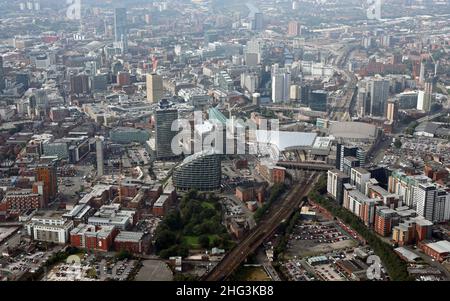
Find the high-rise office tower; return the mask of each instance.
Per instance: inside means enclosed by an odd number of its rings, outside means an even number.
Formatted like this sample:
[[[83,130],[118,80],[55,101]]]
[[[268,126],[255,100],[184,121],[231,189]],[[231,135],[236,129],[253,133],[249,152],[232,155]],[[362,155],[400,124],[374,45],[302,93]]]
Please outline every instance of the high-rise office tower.
[[[97,175],[100,177],[104,175],[104,160],[103,141],[104,137],[97,136],[96,139],[96,149],[97,169]]]
[[[386,115],[387,120],[394,123],[397,119],[398,111],[398,105],[396,101],[394,100],[389,100],[387,104]]]
[[[327,104],[328,94],[326,91],[322,90],[311,91],[310,97],[309,106],[311,110],[315,111],[326,112],[327,110]]]
[[[128,34],[127,13],[127,9],[125,8],[117,8],[115,9],[114,18],[114,25],[115,43],[120,45],[123,52],[126,52],[128,48]]]
[[[254,18],[252,21],[252,30],[260,31],[263,30],[264,26],[263,14],[259,12],[258,12],[254,14]]]
[[[262,41],[254,39],[247,42],[244,53],[244,60],[246,65],[249,66],[256,66],[261,63],[261,62],[263,55],[263,45]]]
[[[347,157],[353,157],[357,158],[359,162],[359,166],[363,166],[365,163],[366,158],[366,154],[364,150],[359,148],[355,146],[348,146],[341,144],[337,144],[336,159],[336,168],[339,170],[343,171],[344,169],[344,158]]]
[[[178,119],[178,113],[177,109],[173,108],[171,103],[166,99],[162,99],[159,104],[159,107],[156,111],[155,116],[156,140],[155,138],[156,157],[159,159],[166,159],[171,158],[175,156],[174,152],[172,148],[172,142],[178,132],[172,130],[172,123]]]
[[[372,116],[384,116],[385,114],[386,105],[389,95],[390,81],[383,79],[374,79],[369,82],[370,100],[370,105],[368,109],[368,113]]]
[[[147,86],[147,101],[151,103],[156,103],[160,101],[163,97],[164,95],[163,84],[163,80],[161,76],[155,73],[150,73],[152,74],[147,74],[146,78]]]
[[[429,79],[425,81],[424,92],[424,106],[423,110],[427,112],[428,112],[432,109],[431,108],[433,101],[433,86],[434,84],[432,79]]]
[[[420,69],[419,82],[420,84],[424,84],[425,80],[425,60],[422,60],[420,65]]]
[[[279,65],[274,65],[272,72],[272,102],[277,103],[288,102],[290,95],[289,96],[290,88],[290,73],[284,69],[277,66]]]
[[[417,105],[417,109],[426,112],[430,112],[433,101],[433,82],[430,78],[425,81],[424,89],[423,91],[419,91]]]

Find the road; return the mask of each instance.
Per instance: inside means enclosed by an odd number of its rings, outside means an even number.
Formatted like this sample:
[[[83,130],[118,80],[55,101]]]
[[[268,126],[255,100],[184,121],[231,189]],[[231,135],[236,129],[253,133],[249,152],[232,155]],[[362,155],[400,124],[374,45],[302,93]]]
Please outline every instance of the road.
[[[286,198],[275,203],[257,226],[236,246],[224,257],[222,261],[211,270],[203,279],[207,281],[217,281],[224,280],[233,273],[246,258],[252,253],[275,231],[282,221],[290,217],[291,214],[301,206],[302,199],[307,195],[317,180],[318,178],[318,173],[314,172],[311,176],[295,186],[291,191]]]

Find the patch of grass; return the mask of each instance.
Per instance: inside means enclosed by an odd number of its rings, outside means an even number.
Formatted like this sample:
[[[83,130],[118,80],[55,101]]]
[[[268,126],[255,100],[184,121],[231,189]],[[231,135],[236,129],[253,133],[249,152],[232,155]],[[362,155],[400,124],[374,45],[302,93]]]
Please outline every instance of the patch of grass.
[[[271,281],[270,277],[267,274],[262,267],[251,267],[241,266],[233,275],[231,280],[234,281]]]
[[[201,205],[202,207],[206,209],[210,209],[215,210],[215,208],[213,204],[209,202],[203,202]]]
[[[184,240],[187,245],[192,249],[201,249],[201,247],[199,241],[199,236],[184,236]],[[208,236],[210,243],[211,245],[215,239],[219,238],[219,235],[208,235]]]

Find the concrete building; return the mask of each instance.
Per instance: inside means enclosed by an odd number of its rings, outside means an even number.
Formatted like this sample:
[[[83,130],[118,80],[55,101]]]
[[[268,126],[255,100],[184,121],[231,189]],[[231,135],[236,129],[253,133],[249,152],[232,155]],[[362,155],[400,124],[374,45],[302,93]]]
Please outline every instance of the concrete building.
[[[161,76],[155,73],[150,73],[152,74],[147,74],[146,78],[147,92],[147,101],[150,103],[158,103],[164,96],[163,80]]]
[[[448,211],[450,207],[448,203],[450,200],[446,191],[439,189],[433,184],[428,183],[426,184],[419,184],[415,192],[414,198],[415,197],[417,206],[416,209],[418,215],[423,217],[435,223],[447,221],[449,216],[450,215]]]
[[[366,192],[366,183],[370,180],[371,176],[370,172],[363,168],[357,167],[351,169],[350,182],[350,184],[355,186],[357,190],[365,194]]]
[[[88,218],[88,224],[96,226],[114,226],[121,230],[126,230],[134,224],[134,217],[136,212],[132,210],[121,210],[119,204],[115,204],[111,205],[105,205],[101,207],[94,215]]]
[[[284,103],[289,101],[290,97],[290,84],[291,78],[290,73],[285,70],[278,67],[278,65],[274,65],[272,72],[272,101],[275,103]]]
[[[419,91],[417,105],[417,110],[419,110],[423,111],[427,113],[430,112],[433,101],[433,81],[428,79],[425,83],[423,91]]]
[[[327,192],[340,204],[344,203],[343,202],[344,196],[344,184],[349,183],[350,181],[350,177],[340,171],[335,169],[336,170],[329,170],[327,174]]]
[[[145,144],[150,138],[150,134],[148,131],[134,128],[126,127],[119,127],[112,129],[110,132],[110,137],[112,142],[122,144],[138,143]]]
[[[213,191],[220,188],[221,180],[221,157],[213,150],[207,150],[193,155],[186,158],[179,166],[175,167],[173,174],[173,182],[176,189],[184,191],[186,190],[195,189],[199,191]]]
[[[60,244],[66,244],[69,240],[70,236],[70,232],[73,228],[73,222],[67,220],[63,218],[61,213],[56,212],[52,211],[40,211],[35,214],[31,219],[31,220],[26,226],[28,235],[34,240],[53,243]]]
[[[178,113],[177,109],[173,108],[171,103],[167,100],[162,100],[155,114],[155,118],[156,140],[155,138],[156,155],[157,159],[167,159],[171,158],[175,156],[174,152],[172,148],[172,142],[178,132],[172,130],[172,126],[174,122],[178,119]]]
[[[431,180],[423,175],[408,175],[400,170],[396,170],[392,172],[389,178],[388,189],[389,192],[399,195],[401,202],[406,205],[410,207],[415,209],[417,206],[417,201],[415,197],[415,191],[419,184],[425,184]]]
[[[394,100],[389,100],[387,104],[386,117],[386,118],[389,122],[394,123],[397,121],[398,117],[398,105],[396,101]]]
[[[363,110],[363,114],[372,116],[385,117],[386,106],[389,95],[390,82],[383,78],[373,78],[366,82],[365,90],[368,92],[367,97],[364,97],[365,102],[362,104]]]
[[[102,176],[104,175],[104,158],[103,141],[103,137],[96,136],[96,151],[97,171],[97,176],[101,177]]]

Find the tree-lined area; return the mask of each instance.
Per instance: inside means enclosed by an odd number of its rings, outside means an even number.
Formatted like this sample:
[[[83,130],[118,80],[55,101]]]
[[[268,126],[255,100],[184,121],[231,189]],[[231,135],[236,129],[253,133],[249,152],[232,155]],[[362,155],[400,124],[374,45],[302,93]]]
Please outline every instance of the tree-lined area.
[[[177,256],[188,257],[190,249],[209,249],[215,247],[227,250],[233,246],[233,242],[226,228],[222,223],[222,208],[218,198],[212,195],[199,194],[195,191],[191,191],[183,196],[178,209],[171,212],[165,217],[156,230],[156,239],[155,246],[157,254],[163,258],[168,258],[172,256]]]

